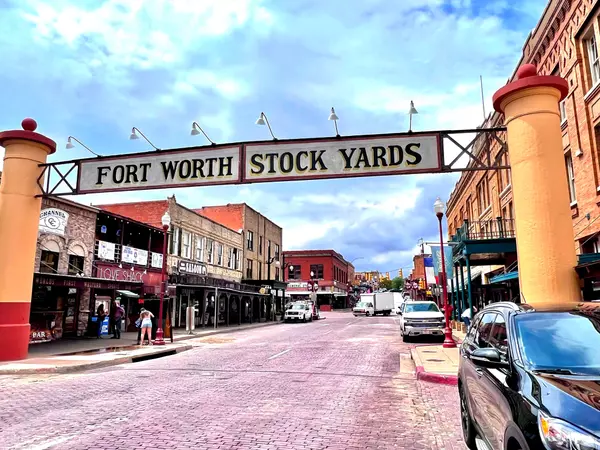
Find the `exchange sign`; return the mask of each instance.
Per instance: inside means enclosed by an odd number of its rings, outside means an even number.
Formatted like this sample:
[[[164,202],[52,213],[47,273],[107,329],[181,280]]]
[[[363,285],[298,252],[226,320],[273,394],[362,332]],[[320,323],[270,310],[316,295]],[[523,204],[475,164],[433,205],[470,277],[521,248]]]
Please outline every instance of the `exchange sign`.
[[[318,179],[434,172],[441,171],[440,133],[410,133],[406,134],[322,139],[310,139],[262,142],[161,151],[126,156],[104,157],[79,161],[78,193],[85,193],[174,187]]]

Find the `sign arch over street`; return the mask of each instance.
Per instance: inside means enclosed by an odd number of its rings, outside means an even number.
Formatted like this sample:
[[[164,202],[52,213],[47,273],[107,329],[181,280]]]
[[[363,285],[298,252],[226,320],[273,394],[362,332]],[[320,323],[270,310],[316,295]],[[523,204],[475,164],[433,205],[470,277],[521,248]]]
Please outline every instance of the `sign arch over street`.
[[[44,195],[68,195],[199,186],[324,179],[372,176],[451,172],[466,170],[493,170],[510,168],[502,165],[498,155],[491,161],[492,140],[501,146],[502,152],[506,151],[506,142],[499,136],[505,132],[503,128],[443,131],[339,137],[298,139],[233,143],[91,158],[42,165],[44,169],[38,181]],[[467,135],[476,135],[466,146],[451,135]],[[450,163],[446,162],[448,142],[457,154]],[[467,156],[469,163],[458,168],[457,163],[462,156]],[[474,145],[483,139],[488,145]]]

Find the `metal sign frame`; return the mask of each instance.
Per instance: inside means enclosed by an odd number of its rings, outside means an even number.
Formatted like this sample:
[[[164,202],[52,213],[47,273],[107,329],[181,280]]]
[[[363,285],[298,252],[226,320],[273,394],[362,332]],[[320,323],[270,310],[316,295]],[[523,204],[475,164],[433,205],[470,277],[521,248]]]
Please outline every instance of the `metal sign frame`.
[[[509,165],[502,165],[504,153],[507,153],[507,145],[504,136],[507,128],[485,128],[384,134],[318,138],[252,141],[158,150],[116,155],[77,159],[68,161],[40,164],[41,172],[37,180],[41,193],[37,197],[76,195],[111,192],[173,188],[292,181],[363,177],[370,176],[408,175],[422,173],[447,173],[469,171],[510,169]],[[358,173],[279,177],[256,179],[247,179],[245,175],[246,154],[247,149],[257,146],[271,146],[275,148],[280,145],[290,144],[341,143],[352,141],[386,139],[428,138],[433,136],[437,141],[437,167],[433,168],[370,172],[366,171]],[[192,152],[207,152],[239,147],[238,178],[233,180],[218,180],[200,183],[176,183],[153,186],[134,186],[126,188],[114,188],[89,190],[81,189],[81,164],[149,157],[153,158],[159,155],[167,156]],[[458,136],[470,134],[476,135],[466,146],[457,141]],[[447,164],[445,157],[450,146],[459,153]],[[68,179],[74,172],[76,176],[76,184]],[[492,159],[492,148],[500,147]],[[464,164],[465,156],[469,161]]]

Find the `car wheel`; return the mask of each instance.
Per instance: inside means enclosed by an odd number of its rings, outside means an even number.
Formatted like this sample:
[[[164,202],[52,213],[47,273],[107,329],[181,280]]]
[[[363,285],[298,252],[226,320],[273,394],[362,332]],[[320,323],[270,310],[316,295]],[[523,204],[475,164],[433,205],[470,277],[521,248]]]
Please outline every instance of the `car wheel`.
[[[306,323],[306,316],[304,315],[302,319],[302,322],[305,323]]]
[[[461,418],[461,426],[463,433],[463,438],[468,448],[472,450],[477,450],[475,439],[476,436],[472,421],[468,407],[466,396],[462,387],[462,385],[459,389],[460,406]]]
[[[309,322],[312,322],[313,320],[312,314],[309,319]]]
[[[410,337],[402,332],[402,339],[404,343],[405,341],[405,343],[409,341]]]
[[[370,316],[370,312],[367,311],[365,314],[368,318]]]

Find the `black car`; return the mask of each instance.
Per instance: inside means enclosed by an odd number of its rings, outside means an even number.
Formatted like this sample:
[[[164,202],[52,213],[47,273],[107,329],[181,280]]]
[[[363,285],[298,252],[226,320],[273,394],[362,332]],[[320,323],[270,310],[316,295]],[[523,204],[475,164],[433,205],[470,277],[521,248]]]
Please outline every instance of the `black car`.
[[[580,303],[548,308],[533,307],[511,303],[497,303],[488,306],[477,314],[460,348],[458,387],[459,391],[463,436],[469,449],[518,450],[600,450],[600,303]]]

